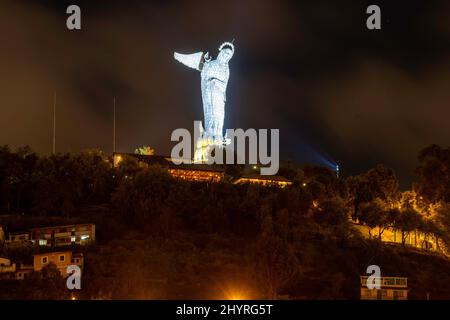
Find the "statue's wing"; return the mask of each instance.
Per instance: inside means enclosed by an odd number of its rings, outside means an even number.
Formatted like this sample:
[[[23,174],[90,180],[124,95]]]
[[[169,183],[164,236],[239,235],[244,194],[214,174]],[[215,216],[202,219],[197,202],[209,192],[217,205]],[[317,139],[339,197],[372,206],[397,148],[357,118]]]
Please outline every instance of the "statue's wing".
[[[204,52],[200,52],[191,54],[181,54],[176,52],[175,51],[174,56],[175,59],[188,67],[192,68],[196,70],[200,71],[200,66],[202,61],[203,53]]]

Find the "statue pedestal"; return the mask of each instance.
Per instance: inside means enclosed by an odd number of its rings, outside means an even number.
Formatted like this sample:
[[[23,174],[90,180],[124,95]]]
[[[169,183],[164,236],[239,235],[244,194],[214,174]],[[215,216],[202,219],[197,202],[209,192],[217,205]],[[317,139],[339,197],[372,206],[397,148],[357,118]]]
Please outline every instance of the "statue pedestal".
[[[211,139],[200,137],[197,141],[196,143],[196,147],[194,155],[193,163],[207,163],[213,149],[214,149],[215,145],[213,144]]]
[[[197,139],[195,151],[194,156],[193,163],[208,163],[214,160],[213,151],[217,152],[218,151],[222,151],[224,147],[230,143],[229,139],[219,140],[215,140],[209,137],[201,137]]]

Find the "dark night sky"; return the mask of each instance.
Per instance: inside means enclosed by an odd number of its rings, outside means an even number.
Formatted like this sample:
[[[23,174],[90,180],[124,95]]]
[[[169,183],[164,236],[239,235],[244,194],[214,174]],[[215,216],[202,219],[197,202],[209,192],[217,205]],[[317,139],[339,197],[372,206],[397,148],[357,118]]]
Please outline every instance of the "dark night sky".
[[[418,150],[432,143],[448,147],[450,139],[450,18],[450,3],[446,1],[279,1],[138,1],[28,1],[2,0],[0,7],[0,82],[2,114],[0,118],[0,143],[15,147],[27,144],[40,153],[51,152],[53,91],[58,95],[58,127],[57,150],[63,152],[98,147],[110,153],[112,149],[112,99],[117,96],[117,150],[130,152],[140,145],[151,145],[161,154],[170,154],[170,134],[174,128],[192,128],[194,120],[202,119],[199,75],[172,60],[173,51],[185,52],[208,51],[215,56],[219,43],[235,38],[236,52],[232,60],[225,123],[225,128],[280,128],[281,158],[299,163],[338,162],[348,174],[363,172],[378,163],[384,163],[396,170],[404,183],[412,179]],[[382,31],[368,31],[365,26],[365,10],[368,4],[379,4],[382,9]],[[77,3],[82,9],[82,31],[66,30],[66,6]]]

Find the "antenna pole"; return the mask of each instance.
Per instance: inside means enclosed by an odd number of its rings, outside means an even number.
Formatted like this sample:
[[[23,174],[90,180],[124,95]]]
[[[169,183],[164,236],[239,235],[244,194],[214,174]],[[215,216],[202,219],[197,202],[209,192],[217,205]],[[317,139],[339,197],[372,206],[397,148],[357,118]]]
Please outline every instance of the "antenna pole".
[[[56,152],[56,90],[54,93],[53,116],[53,139],[52,150],[52,154],[55,154]]]
[[[116,99],[114,96],[113,103],[113,155],[116,151]]]

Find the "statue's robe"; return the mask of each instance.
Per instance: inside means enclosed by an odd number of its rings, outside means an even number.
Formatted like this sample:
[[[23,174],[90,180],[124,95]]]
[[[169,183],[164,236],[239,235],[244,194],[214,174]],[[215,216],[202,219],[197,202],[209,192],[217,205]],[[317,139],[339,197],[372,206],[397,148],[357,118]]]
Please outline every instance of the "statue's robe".
[[[228,63],[220,63],[216,60],[205,62],[201,71],[201,85],[204,116],[204,132],[215,140],[223,140],[223,127],[225,111],[226,94],[226,90],[229,77],[229,68]]]

